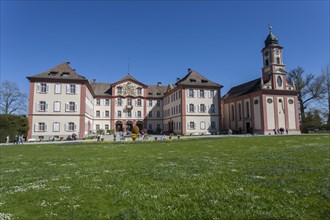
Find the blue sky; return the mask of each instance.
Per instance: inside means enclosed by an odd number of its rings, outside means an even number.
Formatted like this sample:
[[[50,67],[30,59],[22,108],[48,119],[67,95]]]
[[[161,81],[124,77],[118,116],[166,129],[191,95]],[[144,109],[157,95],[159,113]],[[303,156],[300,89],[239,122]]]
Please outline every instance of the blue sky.
[[[329,1],[163,1],[159,2],[147,1],[1,1],[1,81],[15,81],[23,92],[28,93],[29,83],[26,76],[38,74],[66,61],[70,61],[72,66],[80,74],[90,79],[95,79],[99,82],[116,82],[128,73],[128,58],[130,65],[130,71],[133,76],[145,84],[156,84],[159,80],[164,85],[175,82],[177,77],[183,77],[190,67],[211,80],[223,85],[223,94],[233,86],[261,77],[262,57],[260,52],[264,45],[264,41],[268,34],[268,24],[273,25],[273,32],[279,39],[280,44],[284,47],[283,58],[288,71],[301,65],[307,73],[320,74],[322,68],[329,63]]]

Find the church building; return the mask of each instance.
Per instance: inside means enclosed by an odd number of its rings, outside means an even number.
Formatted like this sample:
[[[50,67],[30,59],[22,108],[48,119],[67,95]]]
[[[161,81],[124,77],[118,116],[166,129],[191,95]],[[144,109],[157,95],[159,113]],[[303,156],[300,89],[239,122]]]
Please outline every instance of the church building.
[[[231,88],[228,92],[222,99],[223,115],[222,126],[225,131],[230,129],[239,133],[251,133],[268,134],[279,131],[285,131],[291,134],[296,134],[300,133],[297,92],[293,85],[289,84],[286,78],[287,73],[283,61],[283,47],[279,44],[278,39],[272,32],[271,26],[269,34],[264,42],[265,46],[261,51],[263,60],[262,75],[261,77]]]
[[[118,81],[101,83],[87,80],[84,76],[80,75],[66,62],[39,74],[27,77],[30,82],[29,107],[28,119],[30,127],[27,138],[42,139],[66,137],[75,133],[80,139],[99,130],[130,131],[134,124],[151,133],[159,133],[163,132],[181,134],[220,134],[230,129],[239,133],[251,133],[268,134],[278,129],[286,130],[290,133],[300,133],[299,125],[297,93],[294,87],[287,82],[285,67],[282,58],[282,47],[270,29],[270,33],[265,41],[265,46],[262,50],[263,62],[262,77],[232,88],[221,99],[221,85],[208,79],[196,71],[191,69],[181,78],[177,78],[174,83],[164,86],[159,82],[154,85],[147,85],[128,74]]]

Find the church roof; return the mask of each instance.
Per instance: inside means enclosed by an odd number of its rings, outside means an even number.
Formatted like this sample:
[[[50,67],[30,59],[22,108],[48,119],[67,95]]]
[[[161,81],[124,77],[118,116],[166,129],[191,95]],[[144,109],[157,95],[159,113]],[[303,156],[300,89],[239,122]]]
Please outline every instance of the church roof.
[[[256,79],[243,84],[233,87],[228,91],[226,95],[223,96],[223,100],[236,97],[251,93],[257,91],[261,89],[261,78],[258,78]]]
[[[63,79],[82,80],[86,80],[86,78],[78,74],[75,70],[70,67],[69,62],[66,62],[56,66],[49,70],[39,74],[27,77],[29,79],[37,78],[50,79]]]
[[[270,45],[278,45],[279,43],[278,44],[278,39],[272,32],[272,28],[270,25],[269,30],[269,34],[264,42],[265,43],[265,47],[269,46]]]
[[[207,86],[220,87],[224,87],[221,85],[216,83],[209,80],[205,77],[196,71],[194,70],[188,69],[188,74],[177,82],[176,84],[177,86],[181,85],[196,86]]]

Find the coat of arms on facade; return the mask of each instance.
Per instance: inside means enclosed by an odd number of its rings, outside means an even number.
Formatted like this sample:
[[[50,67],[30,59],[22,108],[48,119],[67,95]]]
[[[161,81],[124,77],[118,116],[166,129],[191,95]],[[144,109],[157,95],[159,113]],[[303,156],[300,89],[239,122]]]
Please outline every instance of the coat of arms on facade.
[[[133,96],[137,95],[135,93],[136,88],[135,87],[131,82],[127,82],[127,83],[124,87],[124,95],[128,95]]]

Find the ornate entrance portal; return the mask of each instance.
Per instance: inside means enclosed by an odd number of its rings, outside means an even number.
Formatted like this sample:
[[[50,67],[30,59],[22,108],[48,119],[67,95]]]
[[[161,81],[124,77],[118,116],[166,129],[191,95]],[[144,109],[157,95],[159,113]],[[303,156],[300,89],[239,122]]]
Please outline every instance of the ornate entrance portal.
[[[116,132],[120,132],[123,131],[123,126],[121,121],[117,121],[116,124]]]

